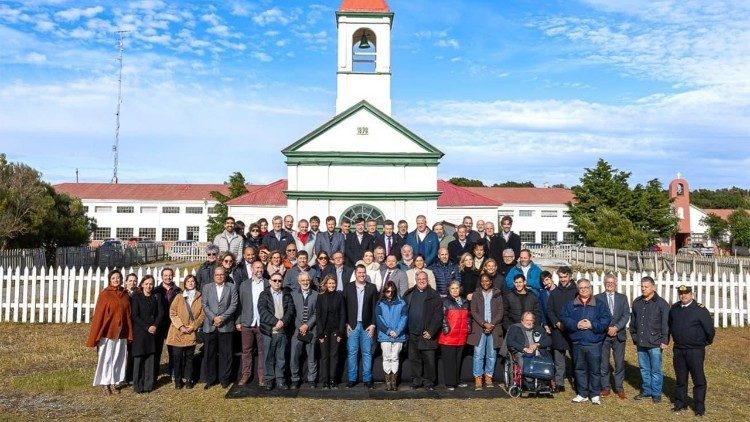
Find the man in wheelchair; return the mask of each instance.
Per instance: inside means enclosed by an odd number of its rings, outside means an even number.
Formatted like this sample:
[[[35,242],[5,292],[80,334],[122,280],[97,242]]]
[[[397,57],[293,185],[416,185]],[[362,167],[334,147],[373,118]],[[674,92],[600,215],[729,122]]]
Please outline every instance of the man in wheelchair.
[[[549,351],[552,344],[551,338],[540,324],[536,322],[534,312],[527,311],[522,314],[521,322],[511,326],[506,335],[506,341],[508,354],[505,367],[505,374],[506,386],[510,395],[514,397],[519,397],[524,390],[537,395],[552,395],[554,388],[554,362]]]

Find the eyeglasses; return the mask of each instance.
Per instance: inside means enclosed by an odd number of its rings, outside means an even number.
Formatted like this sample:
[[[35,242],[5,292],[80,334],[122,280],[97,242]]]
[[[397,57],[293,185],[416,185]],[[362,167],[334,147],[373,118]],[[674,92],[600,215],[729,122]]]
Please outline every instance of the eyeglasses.
[[[320,260],[328,260],[329,258],[325,256],[321,256],[317,258]]]
[[[276,282],[280,282],[283,280],[281,279],[272,279],[269,281]]]
[[[216,253],[207,253],[207,256],[215,256],[218,254]]]
[[[234,261],[231,259],[224,259],[223,262],[227,263],[231,263]]]
[[[296,252],[296,249],[286,249],[286,252]]]
[[[261,230],[257,229],[253,229],[249,231],[253,232],[258,232]]]

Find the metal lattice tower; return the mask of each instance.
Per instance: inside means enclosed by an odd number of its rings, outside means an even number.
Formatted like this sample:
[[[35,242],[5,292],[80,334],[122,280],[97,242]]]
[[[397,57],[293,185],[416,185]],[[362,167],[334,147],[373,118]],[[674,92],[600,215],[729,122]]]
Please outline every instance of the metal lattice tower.
[[[123,41],[123,35],[130,31],[122,30],[115,31],[118,35],[118,44],[119,54],[117,59],[119,67],[118,80],[118,93],[116,109],[116,115],[115,140],[112,148],[114,155],[114,163],[112,183],[117,184],[118,182],[119,147],[120,116],[120,112],[122,100],[121,94],[122,90],[122,70],[124,46]]]

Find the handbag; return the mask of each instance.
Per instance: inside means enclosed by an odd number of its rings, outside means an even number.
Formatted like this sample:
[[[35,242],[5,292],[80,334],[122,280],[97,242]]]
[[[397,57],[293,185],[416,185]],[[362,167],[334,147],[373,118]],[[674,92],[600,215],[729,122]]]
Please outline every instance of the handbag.
[[[201,344],[205,342],[205,333],[203,332],[203,328],[201,325],[195,332],[196,343]],[[189,318],[189,322],[194,322],[195,320],[192,310],[190,306],[187,301],[183,302],[185,303],[187,310]]]
[[[522,359],[522,372],[523,376],[529,377],[542,380],[550,380],[554,378],[555,372],[554,361],[550,358],[542,355],[538,356],[523,354]]]
[[[298,332],[297,337],[298,340],[305,343],[309,343],[312,342],[313,338],[313,334],[311,330],[308,330],[304,335],[300,332]]]

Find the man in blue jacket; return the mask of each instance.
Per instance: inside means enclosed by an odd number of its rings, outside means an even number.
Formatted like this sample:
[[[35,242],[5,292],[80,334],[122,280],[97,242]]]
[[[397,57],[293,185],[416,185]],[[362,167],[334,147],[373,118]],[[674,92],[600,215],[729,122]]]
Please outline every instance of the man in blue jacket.
[[[411,246],[414,256],[421,254],[425,257],[426,266],[428,267],[435,263],[437,258],[437,254],[440,242],[436,234],[427,227],[426,218],[424,215],[419,215],[416,219],[417,228],[407,235],[405,243]]]
[[[589,280],[582,278],[577,282],[578,296],[564,306],[561,320],[573,343],[574,369],[576,382],[577,394],[572,400],[575,404],[585,402],[590,399],[593,404],[600,405],[601,383],[601,358],[602,344],[611,321],[611,316],[605,303],[593,297],[591,284]]]
[[[531,258],[532,254],[529,249],[522,249],[520,252],[517,265],[509,270],[506,276],[506,286],[509,291],[514,288],[514,280],[517,274],[522,274],[525,276],[527,284],[527,288],[538,297],[542,288],[541,281],[541,268],[534,263]]]

